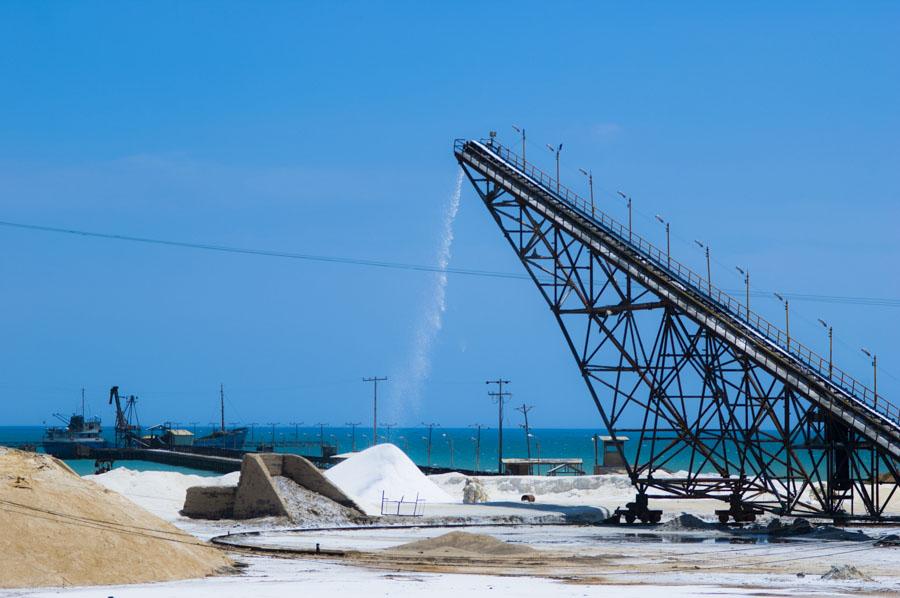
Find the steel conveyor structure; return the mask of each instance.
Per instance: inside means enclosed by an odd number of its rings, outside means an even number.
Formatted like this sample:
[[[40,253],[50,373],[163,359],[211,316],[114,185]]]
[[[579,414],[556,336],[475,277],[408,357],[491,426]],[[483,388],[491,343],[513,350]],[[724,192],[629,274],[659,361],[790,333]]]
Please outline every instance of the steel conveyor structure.
[[[884,510],[900,484],[900,413],[894,405],[819,356],[662,251],[493,139],[455,141],[454,150],[457,160],[555,316],[610,436],[629,435],[629,442],[617,445],[638,494],[625,519],[658,520],[647,508],[647,498],[714,498],[728,503],[719,519],[751,520],[761,510],[783,515],[872,520],[892,518]]]

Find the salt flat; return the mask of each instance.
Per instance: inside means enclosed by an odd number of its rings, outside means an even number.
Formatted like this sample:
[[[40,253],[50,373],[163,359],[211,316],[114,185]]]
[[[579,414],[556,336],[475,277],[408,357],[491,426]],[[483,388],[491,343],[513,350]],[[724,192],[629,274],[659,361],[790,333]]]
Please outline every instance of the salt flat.
[[[187,519],[178,513],[191,480],[177,478],[181,475],[117,471],[92,478],[203,540],[230,533],[229,541],[250,547],[295,551],[321,549],[347,552],[344,557],[319,557],[303,554],[271,556],[233,552],[232,557],[247,564],[241,575],[179,582],[103,588],[20,591],[8,596],[184,596],[191,597],[317,595],[354,596],[471,595],[487,593],[497,596],[616,596],[776,595],[900,594],[900,549],[874,547],[874,539],[895,532],[895,528],[865,528],[869,538],[851,540],[806,536],[779,538],[760,530],[744,534],[712,525],[684,526],[680,520],[659,527],[592,525],[631,498],[634,491],[623,476],[584,476],[576,478],[504,477],[482,478],[490,502],[463,505],[461,492],[467,478],[458,474],[424,477],[394,457],[375,454],[388,471],[385,475],[351,476],[357,495],[365,494],[372,509],[373,498],[399,484],[406,493],[423,489],[449,502],[426,502],[424,518],[373,517],[369,525],[346,528],[346,523],[324,519],[300,531],[286,519],[270,518],[245,521],[207,521]],[[498,559],[488,556],[418,558],[392,550],[403,544],[435,537],[453,530],[489,535],[504,542],[530,546],[540,551],[537,559]],[[722,504],[715,501],[658,500],[658,506],[666,511],[664,522],[686,510],[712,520],[712,512]],[[831,567],[856,566],[868,579],[821,579]],[[536,494],[537,503],[522,503],[517,500],[525,492]],[[234,474],[203,483],[235,483]]]
[[[113,596],[117,598],[158,598],[163,595],[190,598],[228,598],[232,597],[281,598],[288,596],[326,596],[355,597],[388,596],[404,598],[410,596],[453,597],[482,595],[537,598],[565,596],[642,598],[648,596],[664,596],[671,598],[694,596],[847,596],[872,588],[859,584],[846,583],[838,584],[815,579],[798,580],[790,577],[771,577],[755,579],[738,579],[711,576],[701,583],[641,583],[641,579],[599,585],[573,584],[564,580],[513,576],[388,572],[306,559],[299,560],[245,556],[246,572],[239,578],[221,577],[168,583],[14,592],[0,592],[0,596],[90,598]]]

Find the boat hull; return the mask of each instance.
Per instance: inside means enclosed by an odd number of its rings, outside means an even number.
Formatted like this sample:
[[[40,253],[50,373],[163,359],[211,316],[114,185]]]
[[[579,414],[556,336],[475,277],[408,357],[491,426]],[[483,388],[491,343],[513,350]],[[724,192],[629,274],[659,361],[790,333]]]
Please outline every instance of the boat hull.
[[[193,447],[217,448],[222,449],[241,450],[244,446],[248,430],[247,428],[238,428],[231,430],[214,432],[213,434],[200,438],[195,439],[193,443]]]
[[[42,443],[43,448],[46,453],[60,459],[66,459],[85,458],[89,456],[91,450],[107,448],[108,443],[104,440],[89,440],[79,441],[57,440],[47,440]]]

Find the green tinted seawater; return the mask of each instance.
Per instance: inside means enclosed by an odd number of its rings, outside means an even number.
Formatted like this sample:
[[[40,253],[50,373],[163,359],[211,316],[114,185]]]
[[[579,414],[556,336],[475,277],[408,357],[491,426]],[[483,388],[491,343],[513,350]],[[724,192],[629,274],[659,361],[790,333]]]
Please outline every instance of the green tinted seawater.
[[[479,469],[497,471],[497,428],[481,430],[480,450],[475,428],[448,428],[436,427],[431,431],[429,448],[429,431],[425,428],[379,428],[379,442],[391,442],[405,451],[416,464],[474,470],[477,459]],[[281,445],[287,444],[295,446],[278,446],[276,451],[320,455],[320,442],[336,445],[339,453],[362,449],[371,445],[372,429],[358,427],[354,435],[352,429],[344,427],[324,428],[278,426],[274,428],[255,426],[247,436],[247,448],[252,448],[261,443]],[[593,434],[604,434],[604,430],[576,429],[533,429],[530,441],[531,456],[549,458],[581,458],[585,471],[590,472],[594,463]],[[29,442],[39,444],[44,430],[43,426],[0,426],[0,444]],[[529,453],[525,435],[521,427],[504,427],[503,457],[525,457]],[[133,469],[178,471],[203,475],[217,475],[210,472],[140,461],[129,461],[115,464]],[[666,469],[672,471],[687,470],[690,466],[686,455],[680,455],[666,463]],[[93,461],[75,460],[69,463],[80,473],[93,473]],[[625,444],[627,456],[631,457],[638,448],[634,433],[628,435],[633,438]],[[210,427],[197,427],[194,431],[198,437],[210,433]],[[104,425],[104,436],[112,441],[111,427]],[[728,449],[731,459],[736,460],[737,452],[732,445]],[[649,443],[645,443],[641,450],[646,454],[649,450]]]

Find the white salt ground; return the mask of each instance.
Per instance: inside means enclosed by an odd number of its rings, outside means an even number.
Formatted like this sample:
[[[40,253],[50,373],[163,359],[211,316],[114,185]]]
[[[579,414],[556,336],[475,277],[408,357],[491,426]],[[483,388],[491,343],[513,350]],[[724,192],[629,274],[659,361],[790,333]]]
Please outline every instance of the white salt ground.
[[[187,598],[283,598],[287,596],[330,596],[370,598],[374,596],[449,598],[464,596],[491,596],[497,598],[525,597],[530,598],[589,597],[645,598],[649,596],[672,598],[703,596],[796,596],[799,589],[806,595],[851,596],[863,589],[878,590],[878,586],[867,588],[859,582],[830,582],[811,576],[799,580],[793,576],[740,576],[731,578],[709,575],[692,583],[684,579],[659,580],[654,583],[612,582],[608,585],[567,584],[563,581],[527,576],[498,576],[463,574],[415,573],[371,570],[322,561],[251,557],[239,557],[250,566],[240,577],[217,577],[177,582],[84,588],[0,591],[0,596],[39,598],[65,597],[70,598],[94,598],[108,596],[119,598],[157,598],[161,596]]]
[[[512,501],[518,502],[523,494],[531,494],[537,497],[543,502],[563,505],[594,504],[598,501],[628,501],[633,499],[634,489],[625,475],[614,474],[601,476],[561,476],[557,477],[539,476],[480,476],[476,478],[483,486],[489,502]],[[429,476],[430,480],[450,495],[458,500],[462,500],[464,487],[468,476],[454,472]]]
[[[394,500],[402,499],[412,501],[417,497],[429,503],[459,503],[462,499],[452,497],[424,475],[402,450],[391,444],[380,444],[356,454],[325,472],[326,477],[348,495],[369,515],[380,515],[382,494],[387,498]]]
[[[222,486],[237,485],[241,473],[235,472],[220,476],[208,477],[164,471],[135,471],[120,466],[108,472],[97,475],[88,475],[83,477],[121,494],[135,503],[159,517],[169,521],[175,521],[181,518],[179,511],[183,508],[187,490],[191,486]]]

